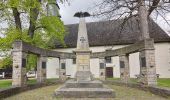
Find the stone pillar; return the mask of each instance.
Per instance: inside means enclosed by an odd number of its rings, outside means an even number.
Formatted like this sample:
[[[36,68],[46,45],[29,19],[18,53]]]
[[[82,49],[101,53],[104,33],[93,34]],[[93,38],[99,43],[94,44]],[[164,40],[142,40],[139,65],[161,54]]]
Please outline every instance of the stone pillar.
[[[41,55],[41,56],[38,57],[37,62],[37,82],[40,83],[44,83],[46,80],[46,70],[47,64],[46,66],[47,60],[47,58],[46,57]]]
[[[120,75],[121,81],[125,82],[126,84],[128,82],[130,77],[129,68],[129,55],[123,54],[125,55],[121,55],[119,56],[120,64]]]
[[[26,76],[26,66],[27,58],[26,60],[27,56],[27,53],[23,52],[20,50],[15,50],[15,47],[12,53],[13,55],[13,66],[12,81],[12,86],[16,86],[21,87],[26,85],[26,79],[27,81]]]
[[[63,81],[67,80],[66,79],[66,59],[64,58],[60,58],[59,60],[60,64],[59,73],[59,79]]]
[[[140,77],[139,79],[141,79],[138,81],[144,85],[154,86],[157,85],[157,79],[156,72],[155,57],[154,42],[154,40],[152,39],[145,39],[144,42],[144,48],[141,50],[140,51],[139,57],[140,61]]]
[[[105,58],[103,57],[101,58],[99,58],[99,79],[101,80],[105,80],[106,78],[106,65]]]

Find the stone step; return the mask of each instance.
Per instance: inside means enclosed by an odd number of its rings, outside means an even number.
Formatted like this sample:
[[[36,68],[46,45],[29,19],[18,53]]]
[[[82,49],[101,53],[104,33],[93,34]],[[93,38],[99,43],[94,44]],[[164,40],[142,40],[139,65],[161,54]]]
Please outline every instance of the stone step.
[[[57,89],[55,92],[56,97],[60,98],[64,97],[65,98],[113,98],[115,97],[115,93],[112,89],[104,88],[59,88],[61,89]]]
[[[99,83],[66,83],[65,86],[67,88],[103,88],[103,84]]]
[[[65,83],[65,87],[68,88],[103,88],[103,86],[102,82],[98,80],[88,81],[79,81],[69,80]]]

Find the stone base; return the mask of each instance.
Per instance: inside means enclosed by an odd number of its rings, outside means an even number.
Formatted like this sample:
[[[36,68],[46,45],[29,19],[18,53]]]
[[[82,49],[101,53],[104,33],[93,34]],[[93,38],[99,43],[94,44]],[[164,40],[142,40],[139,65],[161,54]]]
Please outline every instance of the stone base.
[[[81,81],[83,82],[79,82],[72,80],[67,81],[62,87],[61,87],[55,91],[55,93],[56,97],[63,98],[114,98],[115,96],[115,92],[111,89],[110,89],[105,86],[103,86],[102,82],[97,80],[93,81],[88,81],[90,82],[84,81],[86,82]]]
[[[91,81],[83,81],[79,82],[71,80],[68,80],[65,84],[65,88],[103,88],[103,86],[102,82],[97,80]]]
[[[90,71],[77,71],[76,74],[76,81],[81,81],[79,82],[84,81],[89,81],[93,80],[93,77]]]

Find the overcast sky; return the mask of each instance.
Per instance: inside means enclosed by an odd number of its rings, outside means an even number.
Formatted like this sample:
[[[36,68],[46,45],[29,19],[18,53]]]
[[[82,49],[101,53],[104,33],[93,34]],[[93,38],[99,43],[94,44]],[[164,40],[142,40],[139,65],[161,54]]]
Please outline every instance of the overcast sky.
[[[76,12],[85,11],[90,12],[88,13],[92,13],[91,11],[94,6],[95,3],[100,1],[102,0],[69,0],[70,2],[69,6],[68,4],[61,4],[61,3],[59,4],[60,8],[60,13],[62,17],[61,19],[64,21],[64,24],[69,24],[78,23],[79,21],[79,19],[75,17],[73,17]],[[88,22],[95,21],[98,19],[90,18],[86,18],[87,23]]]
[[[78,23],[79,21],[79,19],[72,16],[77,12],[82,11],[87,11],[91,13],[92,13],[93,8],[95,3],[102,1],[100,0],[67,0],[70,1],[70,5],[66,4],[61,4],[61,3],[59,4],[60,8],[60,13],[62,17],[62,19],[64,22],[64,24],[69,24]],[[158,18],[158,20],[154,20],[165,30],[170,30],[170,27],[167,25],[166,24],[163,20],[162,18]],[[98,21],[98,19],[90,18],[86,18],[86,20],[87,22]],[[166,15],[167,19],[169,19],[170,21],[170,13],[167,17]]]

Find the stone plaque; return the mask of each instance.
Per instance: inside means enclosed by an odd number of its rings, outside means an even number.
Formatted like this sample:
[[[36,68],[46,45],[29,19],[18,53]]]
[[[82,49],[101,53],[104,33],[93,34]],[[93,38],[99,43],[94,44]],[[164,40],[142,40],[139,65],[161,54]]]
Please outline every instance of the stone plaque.
[[[120,68],[125,68],[125,64],[124,61],[120,61]]]
[[[104,69],[104,63],[100,63],[100,69]]]
[[[25,68],[26,66],[26,59],[24,58],[22,58],[22,67]]]
[[[79,56],[79,64],[88,64],[89,62],[89,56],[83,55],[81,56]]]
[[[46,62],[42,62],[42,68],[45,69],[46,69]]]
[[[141,67],[146,67],[146,58],[145,57],[141,57]]]
[[[76,64],[76,58],[73,58],[73,64]]]
[[[61,63],[61,69],[65,69],[65,63]]]

